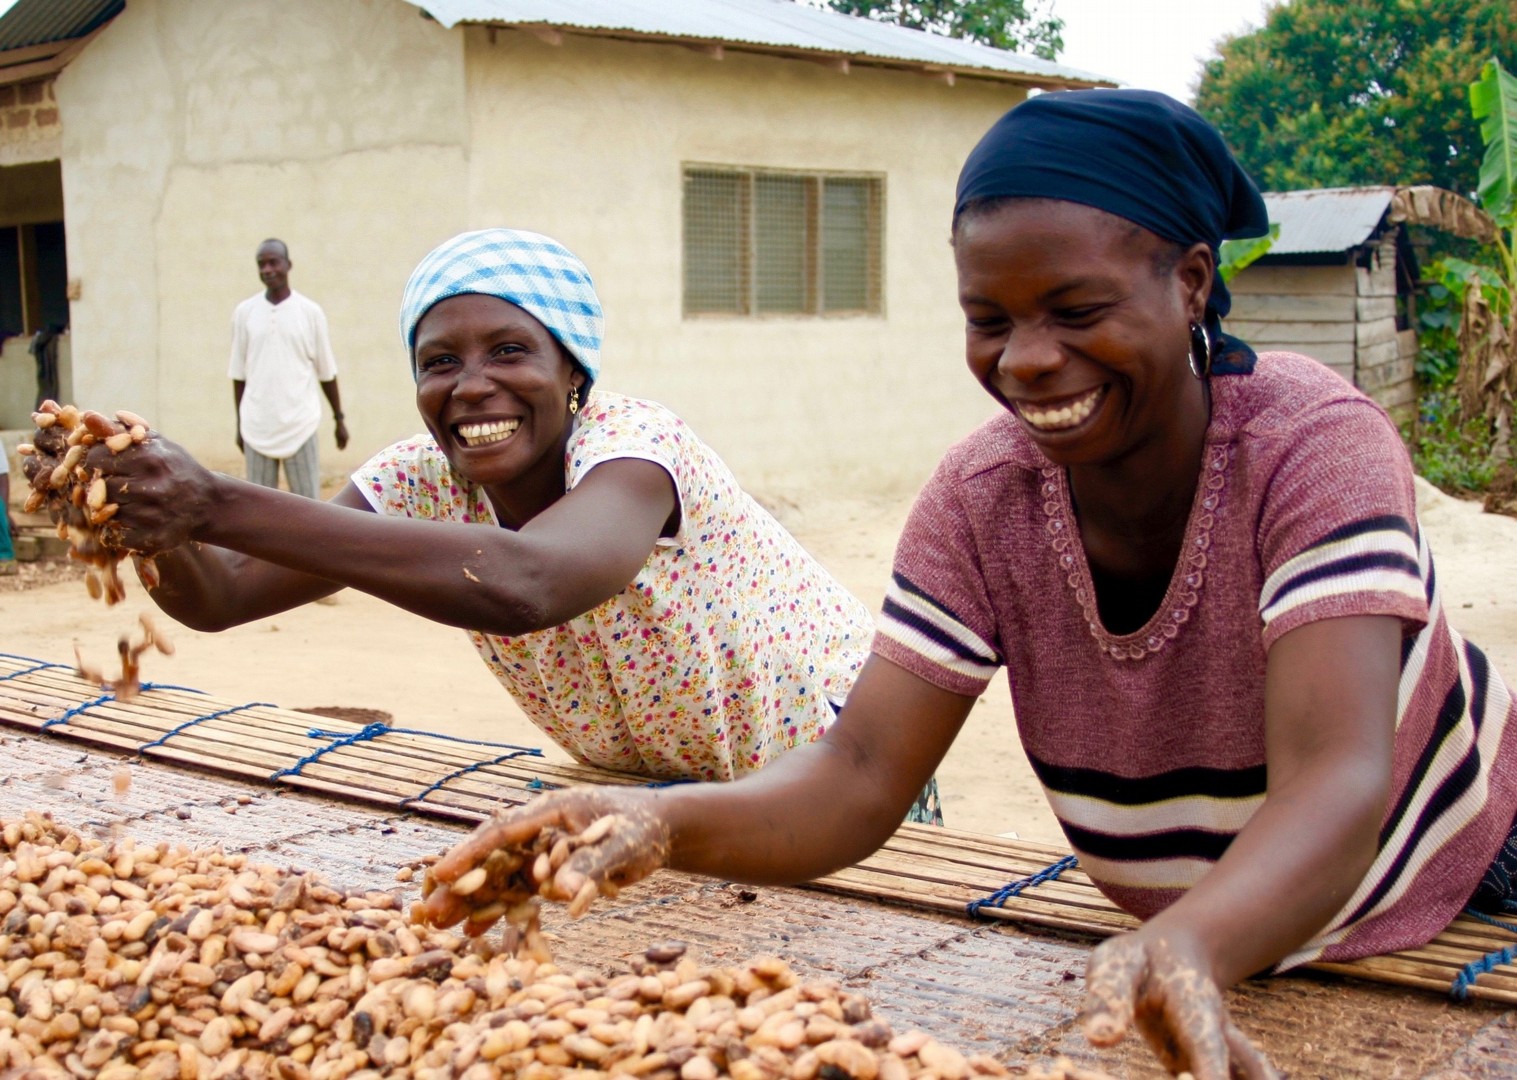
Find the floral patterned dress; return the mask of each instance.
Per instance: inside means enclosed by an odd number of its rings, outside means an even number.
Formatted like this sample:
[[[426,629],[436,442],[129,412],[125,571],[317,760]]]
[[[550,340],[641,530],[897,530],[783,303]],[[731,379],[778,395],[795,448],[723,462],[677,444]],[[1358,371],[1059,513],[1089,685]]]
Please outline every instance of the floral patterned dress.
[[[659,540],[643,568],[623,592],[559,626],[513,637],[469,632],[481,657],[539,729],[582,762],[658,779],[726,780],[760,767],[788,748],[818,739],[835,717],[868,653],[873,628],[867,609],[828,574],[775,519],[742,490],[728,467],[673,414],[655,403],[596,390],[583,409],[565,450],[566,487],[572,490],[597,464],[622,457],[649,460],[666,470],[676,486],[681,519],[677,535]],[[352,476],[378,513],[499,527],[485,492],[455,475],[430,436],[419,436],[386,447]]]

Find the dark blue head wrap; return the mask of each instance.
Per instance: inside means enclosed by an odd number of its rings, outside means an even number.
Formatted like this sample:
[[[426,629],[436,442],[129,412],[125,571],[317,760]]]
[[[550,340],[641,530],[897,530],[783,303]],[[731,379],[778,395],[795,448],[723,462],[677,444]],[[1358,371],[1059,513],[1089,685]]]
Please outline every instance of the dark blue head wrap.
[[[981,199],[1010,196],[1059,199],[1092,206],[1135,223],[1165,239],[1186,246],[1205,241],[1216,253],[1223,239],[1265,235],[1270,225],[1259,190],[1231,154],[1217,130],[1194,110],[1161,93],[1140,90],[1093,89],[1050,93],[1028,99],[1003,116],[978,143],[962,167],[956,194],[955,221],[968,204]],[[1221,333],[1220,320],[1230,310],[1230,295],[1219,273],[1215,278],[1206,311],[1206,328],[1219,360],[1239,345],[1247,356],[1233,359],[1251,368],[1252,351]],[[1230,365],[1214,362],[1213,371],[1225,374]]]

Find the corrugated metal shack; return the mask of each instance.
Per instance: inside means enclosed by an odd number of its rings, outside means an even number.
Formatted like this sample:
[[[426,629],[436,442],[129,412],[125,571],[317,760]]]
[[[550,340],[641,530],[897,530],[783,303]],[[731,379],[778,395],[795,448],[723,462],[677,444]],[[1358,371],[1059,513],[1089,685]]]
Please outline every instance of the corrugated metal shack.
[[[1238,274],[1231,286],[1235,298],[1227,329],[1258,348],[1296,351],[1317,358],[1375,399],[1398,421],[1411,421],[1416,414],[1415,361],[1417,352],[1415,291],[1419,273],[1407,232],[1408,224],[1426,225],[1475,239],[1487,238],[1493,225],[1479,208],[1455,193],[1430,187],[1379,186],[1295,191],[1263,195],[1271,221],[1280,231],[1268,254]]]

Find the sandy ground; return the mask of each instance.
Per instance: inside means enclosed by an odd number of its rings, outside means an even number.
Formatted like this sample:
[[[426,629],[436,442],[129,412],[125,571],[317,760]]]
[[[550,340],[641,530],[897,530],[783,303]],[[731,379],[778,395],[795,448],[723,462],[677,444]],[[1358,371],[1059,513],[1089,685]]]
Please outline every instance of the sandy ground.
[[[551,757],[568,759],[539,734],[479,661],[462,633],[420,619],[350,589],[330,605],[314,605],[214,636],[177,628],[175,657],[148,656],[147,679],[192,687],[235,701],[266,701],[290,708],[337,706],[388,711],[396,726],[423,728],[495,741],[545,746]],[[1454,500],[1424,485],[1422,516],[1434,550],[1446,604],[1456,627],[1487,650],[1498,669],[1517,679],[1517,520],[1482,513],[1478,505]],[[1001,678],[986,692],[939,773],[948,825],[1053,842],[1062,839],[1017,744],[1006,682]],[[877,611],[882,597],[894,541],[911,503],[909,497],[890,499],[778,498],[767,500],[773,510],[841,581]],[[112,610],[90,600],[79,580],[22,591],[0,591],[0,650],[53,661],[69,661],[76,640],[87,657],[103,664],[114,656],[114,641],[150,603],[134,582],[127,602]]]

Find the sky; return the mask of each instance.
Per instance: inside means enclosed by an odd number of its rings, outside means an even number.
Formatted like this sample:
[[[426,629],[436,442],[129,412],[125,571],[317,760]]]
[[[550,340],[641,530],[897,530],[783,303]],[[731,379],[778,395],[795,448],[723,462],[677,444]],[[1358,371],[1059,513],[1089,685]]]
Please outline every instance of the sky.
[[[1224,35],[1260,27],[1268,0],[1052,0],[1052,13],[1064,20],[1064,49],[1058,58],[1059,63],[1100,74],[1137,88],[1159,90],[1190,103],[1201,62],[1215,53],[1213,46]]]

